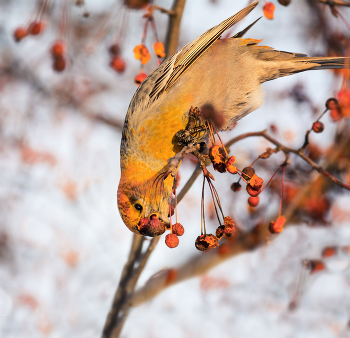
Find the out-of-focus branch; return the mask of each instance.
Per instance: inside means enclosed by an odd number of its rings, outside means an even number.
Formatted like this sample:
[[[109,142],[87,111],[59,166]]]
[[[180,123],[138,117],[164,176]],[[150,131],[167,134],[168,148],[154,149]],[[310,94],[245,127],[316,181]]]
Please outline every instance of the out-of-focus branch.
[[[128,260],[124,266],[122,274],[113,302],[112,307],[108,315],[103,331],[102,338],[116,338],[120,336],[121,331],[129,313],[130,305],[130,300],[139,277],[145,266],[149,258],[160,238],[160,237],[153,238],[147,248],[145,253],[142,255],[142,247],[145,240],[144,236],[134,235],[132,244],[128,259]]]
[[[112,307],[108,315],[103,331],[103,338],[112,337],[118,337],[119,334],[126,317],[126,313],[119,313],[123,305],[128,297],[128,294],[132,285],[130,285],[132,278],[134,274],[134,267],[141,254],[144,237],[140,236],[134,235],[133,240],[128,259],[123,269],[118,288],[115,294],[113,301]]]
[[[168,14],[170,16],[175,16],[176,14],[177,13],[173,10],[168,10],[162,7],[158,6],[153,6],[153,9],[159,10],[162,13]]]
[[[102,114],[90,113],[83,113],[85,112],[81,113],[86,117],[98,122],[102,123],[115,129],[119,131],[121,131],[123,127],[123,123],[122,123],[115,119],[111,117],[106,116]]]
[[[173,4],[172,10],[175,14],[171,16],[170,17],[169,23],[166,40],[166,44],[165,49],[166,57],[168,57],[172,55],[176,52],[178,45],[179,35],[180,29],[180,25],[184,8],[186,3],[186,0],[175,0]]]
[[[149,279],[144,286],[137,290],[134,294],[131,301],[131,306],[136,307],[154,297],[170,286],[176,283],[179,283],[187,279],[193,278],[205,273],[214,267],[231,258],[244,252],[256,249],[259,246],[265,243],[268,235],[269,234],[267,226],[256,226],[253,230],[247,233],[239,233],[235,239],[224,242],[219,248],[213,249],[208,252],[197,255],[178,268],[164,270],[158,273]]]
[[[327,5],[334,6],[345,6],[350,7],[350,1],[346,0],[312,0],[314,1],[322,3]]]

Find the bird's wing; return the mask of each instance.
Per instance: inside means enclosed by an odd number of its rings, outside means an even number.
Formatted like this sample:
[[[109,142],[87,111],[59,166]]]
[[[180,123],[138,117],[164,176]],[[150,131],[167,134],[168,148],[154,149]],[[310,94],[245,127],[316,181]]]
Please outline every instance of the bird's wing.
[[[228,29],[241,20],[246,16],[260,3],[257,1],[235,14],[218,25],[210,29],[184,47],[180,51],[169,58],[169,61],[165,67],[161,75],[157,80],[149,96],[152,101],[156,100],[161,94],[169,90],[169,89],[190,66],[211,47],[214,42]]]

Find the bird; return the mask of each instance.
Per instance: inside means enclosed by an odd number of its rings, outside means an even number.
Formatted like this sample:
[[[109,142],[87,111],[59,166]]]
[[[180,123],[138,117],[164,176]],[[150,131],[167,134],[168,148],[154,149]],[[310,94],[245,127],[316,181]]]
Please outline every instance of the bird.
[[[140,85],[132,98],[125,118],[120,149],[121,175],[117,195],[119,212],[124,223],[135,234],[153,237],[163,234],[169,226],[169,201],[171,200],[174,186],[174,176],[169,174],[169,159],[173,158],[181,149],[181,143],[176,138],[180,130],[185,131],[190,119],[190,107],[206,108],[210,106],[221,121],[215,126],[218,131],[230,130],[234,123],[263,105],[263,92],[260,85],[267,81],[309,70],[345,68],[350,62],[350,57],[309,57],[304,54],[279,51],[267,46],[259,46],[260,40],[243,37],[252,26],[258,22],[259,18],[243,30],[229,38],[222,38],[223,33],[244,18],[259,4],[258,0],[207,31],[173,55],[165,59]]]

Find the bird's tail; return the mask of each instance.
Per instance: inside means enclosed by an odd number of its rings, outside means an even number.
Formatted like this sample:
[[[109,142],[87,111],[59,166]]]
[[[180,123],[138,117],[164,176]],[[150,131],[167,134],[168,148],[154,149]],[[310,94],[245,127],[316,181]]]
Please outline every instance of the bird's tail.
[[[306,57],[301,57],[290,60],[297,65],[296,66],[295,72],[299,72],[307,70],[314,70],[333,69],[337,69],[350,68],[350,57]],[[290,75],[289,73],[284,75]],[[300,67],[299,69],[298,64]]]
[[[258,46],[259,40],[253,40],[250,43],[249,39],[245,43],[256,59],[264,61],[264,71],[261,78],[261,82],[265,82],[276,78],[290,75],[309,70],[330,69],[335,69],[350,68],[350,57],[309,57],[305,54],[285,52],[283,51],[278,51],[266,46]]]

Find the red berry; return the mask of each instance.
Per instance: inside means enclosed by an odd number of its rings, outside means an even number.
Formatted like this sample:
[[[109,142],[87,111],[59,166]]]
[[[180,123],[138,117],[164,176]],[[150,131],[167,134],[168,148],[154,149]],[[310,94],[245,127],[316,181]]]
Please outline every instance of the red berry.
[[[258,196],[261,192],[261,189],[255,189],[249,184],[247,184],[246,189],[246,190],[250,196],[254,197]]]
[[[213,166],[214,170],[219,172],[220,173],[225,173],[226,171],[226,166],[224,162],[222,163],[217,163],[213,164]]]
[[[126,65],[125,61],[119,56],[114,56],[116,57],[112,58],[110,65],[116,72],[121,73],[125,71]]]
[[[147,218],[142,218],[140,222],[139,229],[142,232],[146,230],[148,226],[148,224],[150,220]]]
[[[57,58],[55,58],[54,61],[53,65],[53,69],[58,72],[62,72],[66,67],[66,62],[65,58],[61,57]]]
[[[216,236],[219,240],[220,239],[222,238],[224,234],[225,226],[222,225],[220,226],[216,229]]]
[[[324,128],[324,124],[320,121],[316,121],[318,122],[314,122],[312,128],[315,133],[319,133],[323,132]]]
[[[138,85],[139,85],[145,80],[147,76],[146,74],[141,72],[142,73],[140,73],[134,78],[134,82]]]
[[[236,160],[237,159],[233,156],[231,156],[230,158],[229,156],[228,162],[227,160],[226,167],[227,171],[231,173],[232,174],[237,174],[237,169],[234,165],[234,164]]]
[[[203,251],[207,250],[209,248],[214,248],[218,246],[218,240],[215,235],[210,234],[206,234],[204,235],[198,236],[195,242],[195,245],[198,250]]]
[[[172,232],[178,236],[182,236],[184,233],[184,227],[179,223],[177,223],[172,226]]]
[[[252,207],[256,207],[259,203],[259,198],[258,196],[254,197],[250,196],[248,199],[248,204]]]
[[[245,180],[248,181],[252,178],[255,173],[255,169],[251,167],[245,167],[242,171],[243,174],[242,175]]]
[[[310,270],[310,274],[312,274],[316,273],[325,269],[325,264],[320,260],[312,260],[308,261],[308,267]]]
[[[22,39],[28,35],[28,30],[26,28],[20,27],[18,28],[14,31],[14,38],[16,42],[20,42]]]
[[[175,234],[167,234],[165,240],[166,245],[170,248],[174,248],[178,246],[179,242],[178,236]]]
[[[334,109],[338,107],[338,103],[337,99],[333,98],[331,98],[327,100],[326,103],[326,108],[330,110]]]
[[[29,25],[29,29],[28,29],[30,34],[33,35],[37,35],[41,33],[44,29],[45,27],[43,22],[41,21],[37,22],[34,22]]]
[[[206,235],[200,235],[202,236],[198,236],[195,242],[195,246],[198,250],[203,251],[207,250],[209,246],[209,243],[208,243],[204,240],[204,236]]]
[[[336,255],[337,251],[337,247],[329,246],[327,247],[325,247],[322,252],[322,257],[325,258],[331,257],[335,255]]]
[[[224,218],[224,233],[226,237],[231,237],[235,232],[235,225],[231,217],[228,216]]]
[[[64,43],[60,41],[58,41],[54,43],[51,48],[51,54],[54,58],[61,57],[61,59],[64,55],[66,51],[66,48]]]
[[[213,164],[215,170],[220,172],[221,173],[226,172],[226,166],[227,156],[225,150],[222,146],[214,145],[209,149],[209,157],[211,161]]]
[[[109,47],[109,52],[112,56],[116,56],[120,54],[120,47],[116,44],[114,44]]]
[[[231,186],[231,191],[232,189],[235,193],[236,192],[240,191],[242,187],[240,183],[238,182],[234,182]]]

